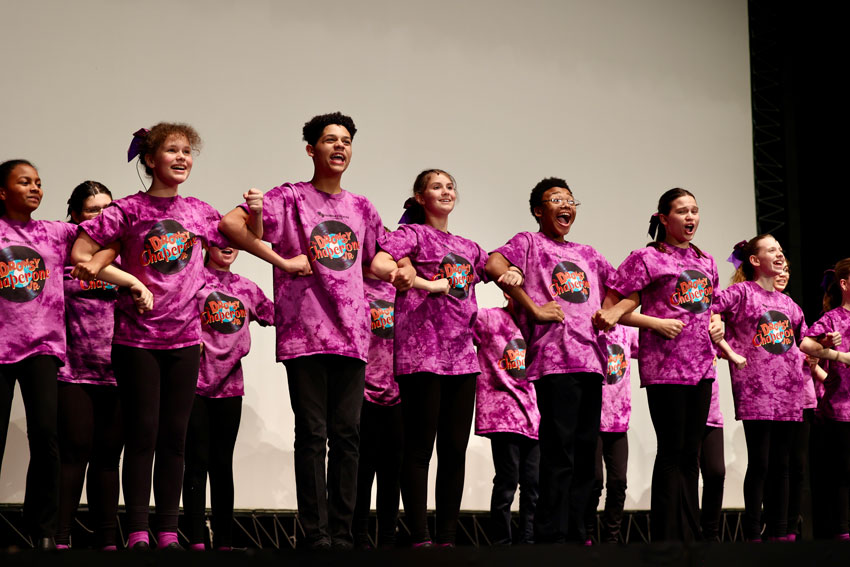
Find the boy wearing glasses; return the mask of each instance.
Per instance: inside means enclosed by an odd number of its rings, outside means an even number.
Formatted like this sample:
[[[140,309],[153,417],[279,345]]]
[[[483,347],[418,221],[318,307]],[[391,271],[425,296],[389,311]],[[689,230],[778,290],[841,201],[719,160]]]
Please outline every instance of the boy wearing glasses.
[[[491,254],[486,269],[493,282],[508,269],[520,269],[524,277],[523,286],[504,289],[523,308],[519,315],[519,326],[528,343],[526,363],[528,379],[534,381],[540,415],[540,493],[535,519],[535,543],[585,542],[587,538],[583,518],[594,480],[594,459],[600,422],[602,384],[607,358],[591,319],[600,308],[614,270],[608,261],[592,247],[565,240],[574,222],[579,204],[564,179],[545,178],[534,187],[529,200],[531,212],[540,227],[538,233],[520,232]]]

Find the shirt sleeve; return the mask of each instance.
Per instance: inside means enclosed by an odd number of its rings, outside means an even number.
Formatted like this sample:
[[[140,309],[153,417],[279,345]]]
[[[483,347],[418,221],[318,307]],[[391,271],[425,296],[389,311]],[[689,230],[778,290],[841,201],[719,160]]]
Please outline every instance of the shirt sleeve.
[[[472,328],[473,343],[476,347],[480,347],[484,337],[483,336],[487,327],[487,313],[485,310],[479,309],[473,329]]]
[[[625,298],[635,292],[640,291],[647,287],[651,282],[651,276],[644,257],[645,253],[641,250],[636,250],[629,254],[610,279],[608,283],[608,288],[612,289]]]
[[[259,286],[251,282],[253,291],[252,306],[252,310],[251,317],[263,327],[272,325],[274,321],[274,305],[267,297]]]
[[[477,248],[478,256],[474,268],[478,277],[481,282],[486,283],[490,281],[489,277],[485,269],[488,257],[487,253],[481,246],[476,244]]]
[[[280,242],[283,237],[285,218],[288,207],[293,206],[292,199],[292,189],[285,185],[271,189],[263,196],[263,233],[262,240],[273,243]],[[250,212],[246,204],[240,204],[246,212]]]
[[[528,266],[528,260],[531,238],[529,234],[524,232],[517,234],[509,240],[506,244],[492,252],[501,254],[510,264],[519,268],[523,273],[527,272]]]
[[[804,332],[802,336],[811,337],[817,337],[826,333],[835,331],[833,322],[829,312],[827,312],[817,321]]]
[[[380,236],[384,231],[383,224],[379,214],[372,203],[364,198],[368,206],[368,218],[365,223],[365,232],[363,236],[362,249],[362,263],[369,266],[377,251],[379,234]]]
[[[105,246],[123,238],[126,232],[128,223],[125,213],[117,203],[113,202],[102,210],[101,214],[94,218],[83,222],[80,226],[80,230],[87,233],[95,242],[101,246]]]
[[[395,231],[387,233],[385,231],[378,239],[378,244],[382,250],[388,253],[397,261],[405,257],[413,255],[415,256],[418,251],[418,234],[413,227],[406,225],[402,225]]]

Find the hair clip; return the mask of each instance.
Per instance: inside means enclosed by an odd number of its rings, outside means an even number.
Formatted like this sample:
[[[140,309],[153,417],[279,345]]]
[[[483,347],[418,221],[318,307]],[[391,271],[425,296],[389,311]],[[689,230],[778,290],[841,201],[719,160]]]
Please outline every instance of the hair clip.
[[[128,162],[132,161],[136,157],[140,154],[142,142],[150,130],[146,128],[142,128],[133,133],[133,139],[128,149]]]
[[[734,245],[732,254],[727,258],[727,262],[732,263],[736,270],[739,269],[744,262],[745,258],[745,248],[748,242],[749,241],[743,240]]]

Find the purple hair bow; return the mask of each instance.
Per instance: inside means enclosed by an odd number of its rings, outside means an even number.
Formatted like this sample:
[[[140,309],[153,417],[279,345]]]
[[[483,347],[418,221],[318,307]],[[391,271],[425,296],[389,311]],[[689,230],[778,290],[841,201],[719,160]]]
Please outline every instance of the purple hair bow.
[[[133,139],[128,149],[128,162],[132,161],[136,157],[140,154],[141,149],[141,145],[145,137],[146,137],[150,130],[146,128],[142,128],[133,133]]]
[[[835,280],[835,269],[831,268],[824,271],[823,278],[821,283],[821,287],[824,292],[828,292],[830,286]]]
[[[742,240],[735,245],[732,254],[727,258],[727,262],[732,263],[736,270],[739,269],[744,262],[744,249],[747,244],[747,240]]]
[[[415,224],[415,216],[420,212],[416,209],[419,205],[412,196],[405,201],[404,206],[405,211],[400,219],[399,218],[398,224]]]

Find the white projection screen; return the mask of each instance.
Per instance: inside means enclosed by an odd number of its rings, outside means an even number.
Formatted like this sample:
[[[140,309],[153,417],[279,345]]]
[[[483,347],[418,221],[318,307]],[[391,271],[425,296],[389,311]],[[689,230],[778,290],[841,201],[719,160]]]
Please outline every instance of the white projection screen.
[[[25,158],[37,164],[46,194],[36,219],[63,219],[70,190],[83,179],[98,179],[120,198],[144,188],[126,153],[133,131],[164,120],[194,124],[205,142],[182,193],[204,199],[223,212],[233,209],[250,186],[267,189],[286,181],[309,180],[313,169],[301,139],[301,125],[313,115],[339,110],[353,116],[359,129],[343,187],[372,199],[387,225],[394,229],[417,172],[428,167],[445,168],[458,179],[460,198],[449,229],[493,250],[518,231],[537,229],[527,206],[530,189],[544,176],[565,177],[581,204],[570,239],[595,246],[616,267],[631,250],[645,245],[648,220],[662,191],[678,185],[693,191],[702,210],[697,245],[717,258],[723,283],[733,271],[725,261],[734,243],[755,234],[747,10],[746,0],[431,0],[427,2],[380,0],[305,2],[266,0],[200,0],[132,2],[128,0],[0,0],[3,21],[0,159]],[[253,350],[245,360],[246,390],[242,423],[234,457],[237,509],[294,509],[293,422],[283,366],[274,360],[274,329],[253,326]],[[627,509],[648,509],[655,440],[634,362]],[[725,429],[727,473],[724,507],[741,507],[746,457],[743,430],[734,419],[728,370],[722,361],[719,374]],[[17,392],[0,479],[0,503],[22,503],[28,454],[24,410]],[[488,439],[470,438],[462,508],[488,510],[493,471]],[[271,293],[271,267],[244,253],[233,267]],[[478,286],[480,307],[501,306],[501,293],[492,283]],[[429,498],[433,507],[434,457]]]

